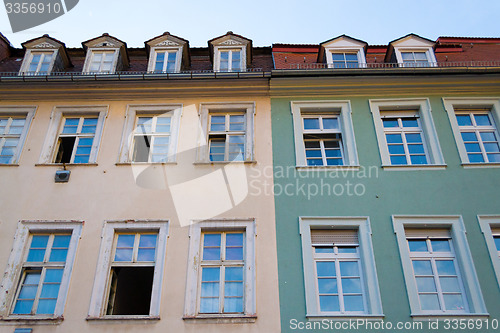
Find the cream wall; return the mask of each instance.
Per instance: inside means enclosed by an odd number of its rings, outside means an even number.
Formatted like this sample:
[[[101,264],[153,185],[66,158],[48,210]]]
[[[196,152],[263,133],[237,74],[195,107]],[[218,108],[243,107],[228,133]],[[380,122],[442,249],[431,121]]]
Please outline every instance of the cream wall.
[[[269,98],[256,96],[213,98],[194,97],[121,100],[110,100],[96,96],[95,100],[87,98],[79,100],[60,99],[35,103],[21,102],[17,97],[11,101],[1,102],[0,106],[17,105],[37,105],[37,111],[31,125],[18,166],[0,166],[0,270],[4,271],[12,248],[13,238],[19,220],[85,220],[77,252],[62,323],[56,325],[52,324],[0,322],[0,332],[12,332],[15,327],[34,327],[35,333],[56,332],[134,332],[140,329],[149,332],[232,332],[237,329],[242,332],[280,332],[279,313],[274,200],[272,194],[249,195],[240,204],[221,214],[216,218],[255,218],[257,231],[256,244],[256,291],[257,319],[255,323],[222,324],[183,321],[187,266],[188,262],[189,227],[180,225],[175,213],[175,207],[168,189],[147,189],[136,186],[131,165],[117,165],[127,104],[160,104],[174,103],[183,105],[179,135],[178,150],[188,152],[180,154],[176,164],[157,166],[169,172],[181,170],[185,173],[195,175],[218,167],[211,165],[194,165],[196,151],[187,149],[196,145],[198,130],[198,111],[201,103],[212,102],[255,102],[254,134],[256,163],[245,164],[249,181],[253,179],[255,187],[266,183],[272,184],[271,122]],[[169,234],[163,279],[160,312],[161,320],[140,321],[87,320],[100,246],[103,221],[125,219],[170,219]],[[108,105],[109,109],[102,136],[96,166],[69,166],[71,176],[68,183],[58,184],[54,182],[54,174],[61,166],[35,166],[38,162],[50,120],[50,115],[54,106]],[[194,215],[199,204],[193,202]]]

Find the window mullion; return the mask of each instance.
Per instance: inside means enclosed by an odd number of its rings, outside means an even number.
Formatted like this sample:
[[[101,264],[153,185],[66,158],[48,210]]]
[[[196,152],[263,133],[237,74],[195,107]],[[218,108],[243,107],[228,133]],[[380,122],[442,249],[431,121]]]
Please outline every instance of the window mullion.
[[[407,162],[408,165],[411,165],[411,159],[410,157],[408,144],[406,138],[406,133],[407,133],[404,128],[401,128],[401,135],[403,143],[404,151],[405,151],[405,155]],[[399,120],[401,120],[400,117]]]
[[[436,263],[436,259],[433,257],[431,257],[431,262],[433,274],[434,282],[435,280],[436,290],[437,292],[440,305],[440,309],[444,312],[446,311],[443,294],[440,283]]]
[[[337,290],[339,302],[339,308],[341,313],[344,313],[345,311],[344,299],[343,298],[342,277],[340,271],[340,264],[339,259],[335,259],[336,279],[337,286]]]
[[[38,284],[37,293],[36,293],[33,305],[31,312],[31,314],[35,315],[37,310],[40,297],[43,286],[43,281],[44,283],[47,268],[46,267],[42,267],[40,277],[39,283]]]
[[[223,263],[220,268],[220,274],[219,293],[219,313],[224,313],[224,300],[225,280],[225,266]]]
[[[135,263],[137,262],[138,253],[140,237],[140,234],[136,233],[134,238],[133,253],[132,262]]]

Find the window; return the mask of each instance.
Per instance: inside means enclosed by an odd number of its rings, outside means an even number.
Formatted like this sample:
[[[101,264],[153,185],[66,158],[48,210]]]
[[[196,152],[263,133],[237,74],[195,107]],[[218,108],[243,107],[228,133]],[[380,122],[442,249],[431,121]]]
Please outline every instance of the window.
[[[93,51],[91,54],[91,60],[89,66],[88,72],[93,73],[113,73],[114,71],[113,65],[115,56],[115,52],[113,51],[103,52],[105,51]]]
[[[182,110],[182,105],[129,105],[122,140],[122,148],[120,156],[120,162],[125,163],[166,163],[175,161],[175,157],[180,118]]]
[[[165,73],[163,72],[172,73],[177,71],[176,62],[178,50],[167,51],[163,50],[158,50],[155,52],[156,58],[155,57],[154,72],[157,73]]]
[[[31,52],[31,57],[27,71],[24,73],[29,75],[38,74],[45,75],[50,74],[53,60],[54,52]]]
[[[486,315],[486,310],[477,279],[477,277],[465,234],[465,230],[461,216],[393,216],[393,226],[396,233],[411,310],[412,316],[445,315]]]
[[[2,287],[2,304],[12,304],[8,314],[4,314],[5,317],[58,318],[62,316],[77,245],[81,232],[82,222],[73,221],[69,222],[56,222],[20,221],[14,243],[14,249],[9,260],[8,268]],[[25,251],[19,250],[23,248],[27,249]]]
[[[371,242],[371,234],[368,219],[352,217],[334,217],[312,218],[300,218],[300,228],[302,239],[302,249],[304,268],[304,280],[306,292],[307,317],[328,316],[352,316],[359,317],[368,316],[372,317],[383,316]]]
[[[350,102],[346,101],[325,101],[323,102],[292,102],[292,108],[295,140],[296,160],[297,166],[358,166],[358,161],[351,118]]]
[[[407,99],[403,100],[370,100],[370,107],[374,122],[383,167],[393,169],[430,168],[428,167],[441,168],[445,166],[437,135],[431,114],[430,102],[426,99]]]
[[[429,61],[427,57],[426,52],[415,52],[412,51],[408,52],[401,52],[401,55],[404,67],[428,67],[430,66]]]
[[[343,165],[342,138],[338,116],[325,114],[327,115],[303,115],[303,126],[305,153],[308,166],[341,165]]]
[[[465,98],[461,99],[443,99],[457,145],[458,149],[463,165],[492,165],[500,163],[500,154],[498,124],[500,120],[500,100],[495,98],[475,99],[477,98]]]
[[[19,159],[24,142],[27,135],[28,129],[34,114],[35,108],[33,107],[0,107],[0,164],[15,164]]]
[[[241,71],[242,66],[241,65],[241,50],[220,50],[220,60],[219,71],[224,72],[237,72]]]
[[[415,280],[417,288],[421,311],[467,312],[467,302],[464,294],[463,287],[449,230],[444,229],[426,230],[423,232],[419,229],[406,229],[405,231]]]
[[[390,159],[392,165],[411,165],[428,164],[428,160],[421,126],[418,111],[412,110],[397,112],[385,111],[381,112],[381,116],[388,148]]]
[[[255,318],[255,273],[254,252],[255,226],[253,220],[244,220],[231,222],[207,221],[193,224],[190,229],[190,243],[189,262],[196,262],[194,258],[201,258],[195,269],[188,269],[188,282],[186,300],[185,319],[204,318],[219,318],[223,317],[238,318]]]
[[[56,107],[53,112],[52,116],[52,120],[42,154],[41,159],[41,163],[63,163],[88,164],[96,162],[98,149],[107,107]]]
[[[332,59],[333,68],[358,68],[359,66],[359,62],[357,53],[335,53],[333,51],[331,55]]]
[[[200,146],[198,150],[198,160],[201,162],[244,162],[252,161],[253,155],[253,128],[254,104],[202,104],[200,117],[204,132],[205,137],[199,141],[206,142],[206,146]]]
[[[160,309],[161,284],[164,264],[168,231],[168,221],[130,221],[126,222],[114,221],[105,222],[98,267],[91,299],[91,307],[89,311],[89,319],[108,318],[134,318],[147,317],[158,318]]]
[[[491,260],[495,271],[498,283],[500,284],[500,216],[490,216],[485,215],[477,217],[482,231],[483,232],[490,255]]]

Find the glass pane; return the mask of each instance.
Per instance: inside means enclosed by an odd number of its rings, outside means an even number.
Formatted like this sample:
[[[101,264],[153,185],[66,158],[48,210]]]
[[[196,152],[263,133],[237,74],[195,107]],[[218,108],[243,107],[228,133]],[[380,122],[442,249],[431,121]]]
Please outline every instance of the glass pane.
[[[421,292],[436,292],[436,287],[435,282],[433,277],[417,277],[416,279],[418,291]]]
[[[117,243],[117,247],[128,247],[132,248],[134,246],[135,236],[136,235],[119,235],[118,238]]]
[[[391,164],[394,165],[403,165],[407,164],[406,157],[406,156],[402,155],[404,156],[396,155],[392,155],[394,156],[390,156]]]
[[[456,118],[459,126],[471,126],[472,124],[472,122],[469,115],[456,115]]]
[[[426,56],[425,52],[414,52],[413,55],[414,53],[414,58],[417,60],[427,60],[427,56]]]
[[[357,251],[357,247],[355,246],[341,246],[343,247],[338,247],[338,253],[356,253]]]
[[[139,246],[140,248],[147,247],[152,247],[152,248],[156,247],[156,245],[157,235],[153,234],[145,234],[140,236]]]
[[[241,233],[232,233],[226,235],[226,246],[243,246],[243,234]]]
[[[474,114],[474,116],[476,123],[477,126],[487,126],[491,125],[491,123],[488,115],[486,114]]]
[[[344,54],[342,53],[332,53],[332,59],[335,61],[344,61],[345,57],[344,59]]]
[[[224,312],[227,313],[238,313],[243,312],[243,300],[242,296],[241,298],[237,297],[239,298],[225,298],[224,301]]]
[[[338,118],[323,118],[323,129],[338,129],[339,127]]]
[[[486,155],[488,156],[488,161],[491,162],[500,162],[500,154],[496,153],[494,154],[490,154]]]
[[[478,141],[476,136],[475,132],[462,132],[461,135],[464,142],[476,142]],[[481,134],[483,134],[482,132]]]
[[[384,118],[382,119],[383,123],[383,126],[386,128],[390,128],[399,127],[398,121],[397,118]]]
[[[426,260],[413,260],[413,262],[412,262],[415,275],[432,275],[432,273],[431,262]]]
[[[318,261],[316,264],[317,272],[317,276],[320,277],[324,276],[329,277],[335,277],[335,262],[331,261],[330,262],[324,261]]]
[[[115,261],[126,261],[131,262],[132,260],[133,253],[133,249],[131,248],[124,248],[120,249],[117,249],[115,255]]]
[[[341,311],[340,310],[339,303],[339,299],[338,296],[320,296],[320,311],[327,312]]]
[[[19,294],[18,298],[21,299],[35,299],[38,288],[38,285],[27,285],[25,284],[22,288]]]
[[[454,294],[448,295],[450,294],[445,294],[444,296],[443,294],[445,305],[447,310],[461,310],[465,309],[462,297],[460,294]]]
[[[426,252],[428,251],[427,246],[427,242],[424,240],[408,240],[408,244],[409,246],[410,252]]]
[[[202,284],[201,297],[215,297],[219,295],[219,283],[217,282],[203,282]]]
[[[317,158],[321,158],[322,156],[321,150],[306,150],[306,156],[307,158],[311,158],[315,157]]]
[[[340,158],[341,156],[341,150],[339,149],[330,149],[326,148],[325,153],[325,155],[328,159],[329,157],[332,158],[336,157]],[[326,141],[325,144],[326,146]]]
[[[454,266],[454,262],[451,260],[437,260],[436,263],[437,270],[439,275],[456,275],[455,267]]]
[[[402,140],[401,134],[386,134],[386,137],[387,143],[400,143],[404,142]]]
[[[469,162],[474,163],[480,163],[484,162],[484,158],[483,158],[482,154],[468,154]]]
[[[44,300],[40,300],[38,304],[38,307],[36,313],[39,314],[53,314],[55,309],[57,299],[46,299]]]
[[[225,131],[225,116],[211,116],[211,126],[210,131]]]
[[[244,115],[230,115],[230,130],[233,131],[244,131],[245,129],[245,119]]]
[[[110,62],[112,61],[114,57],[114,53],[108,53],[110,52],[106,53],[105,54],[105,60],[106,62]]]
[[[243,281],[243,267],[227,267],[225,270],[225,280],[228,281]]]
[[[203,255],[203,260],[220,260],[220,248],[218,247],[214,248],[204,248]]]
[[[307,165],[310,166],[322,166],[323,164],[323,160],[321,159],[308,159],[307,161]]]
[[[57,299],[59,291],[60,284],[56,283],[57,284],[44,284],[42,288],[42,291],[40,297],[43,298],[55,298]]]
[[[65,121],[64,127],[62,133],[65,134],[73,134],[77,133],[78,123],[79,125],[80,118],[66,118]]]
[[[358,262],[356,261],[342,261],[338,264],[340,264],[340,270],[341,274],[343,277],[348,276],[359,276],[359,271]]]
[[[496,142],[497,140],[494,132],[480,132],[480,135],[483,141],[488,142]],[[462,133],[462,137],[463,135],[465,133]],[[473,132],[474,136],[475,138],[475,134]],[[471,140],[474,141],[478,141],[476,140]],[[465,142],[465,139],[464,140]]]
[[[481,151],[480,147],[478,143],[465,143],[465,145],[467,152],[481,152]]]
[[[68,250],[66,249],[52,249],[50,255],[49,262],[65,262],[66,260]]]
[[[227,296],[243,296],[243,282],[225,282],[225,288],[224,295]]]
[[[47,269],[45,274],[45,278],[44,283],[60,283],[62,279],[63,273],[63,269]]]
[[[168,133],[170,132],[171,118],[169,117],[158,117],[157,119],[157,123],[156,127],[155,132],[160,133]]]
[[[13,311],[13,314],[30,314],[33,307],[34,300],[18,300]]]
[[[318,289],[320,294],[334,294],[338,293],[337,284],[337,279],[335,278],[326,278],[328,279],[320,278],[322,279],[318,279]]]
[[[451,250],[449,241],[446,239],[444,240],[431,240],[431,242],[432,250],[435,252],[450,252]]]
[[[408,145],[409,154],[425,154],[424,146],[421,144],[412,144]]]
[[[420,165],[427,164],[427,159],[425,155],[411,155],[410,158],[412,164],[416,165]]]
[[[226,260],[243,260],[243,248],[241,247],[230,247],[226,248]]]
[[[317,129],[318,131],[320,127],[319,122],[319,118],[305,118],[303,119],[304,123],[304,129],[307,130],[312,130]]]
[[[45,253],[47,244],[49,237],[48,235],[36,235],[32,237],[32,240],[30,248],[27,259],[28,262],[43,262],[44,260]]]
[[[68,248],[71,240],[71,235],[56,235],[55,234],[53,243],[52,248]]]
[[[486,152],[500,152],[498,143],[484,143],[484,147]]]
[[[403,127],[419,127],[418,122],[416,118],[402,118],[402,123]]]
[[[342,278],[342,285],[343,293],[361,293],[362,291],[360,278]]]
[[[334,253],[334,251],[333,247],[315,247],[315,253]]]
[[[85,118],[83,124],[82,128],[81,133],[95,133],[97,124],[98,122],[98,118]]]
[[[362,311],[364,310],[363,301],[363,297],[360,295],[347,295],[345,296],[344,297],[344,303],[345,311]]]
[[[149,248],[143,249],[145,248],[139,248],[137,258],[138,261],[145,262],[154,262],[155,260],[155,248]]]
[[[440,309],[439,302],[437,294],[420,294],[419,297],[421,305],[421,309],[424,310],[438,310]]]
[[[357,55],[355,54],[346,53],[345,56],[346,61],[357,61],[358,59],[357,60]]]
[[[418,133],[409,133],[411,134],[406,134],[406,139],[408,143],[420,143],[422,142],[421,135]]]
[[[221,241],[221,234],[205,234],[204,237],[204,246],[216,246],[220,247]]]
[[[151,129],[152,123],[152,118],[150,117],[139,117],[137,120],[137,128],[136,132],[141,133],[151,133],[152,131],[152,127]]]
[[[219,311],[219,298],[201,298],[200,303],[200,313],[218,313]]]
[[[213,281],[218,282],[220,279],[220,268],[218,267],[203,267],[202,272],[202,281],[204,282],[206,281],[211,282]]]
[[[457,277],[440,277],[440,282],[442,291],[445,292],[459,292],[460,294],[460,289],[459,282]]]
[[[341,159],[327,159],[327,165],[343,165],[343,160]]]
[[[389,146],[388,144],[389,153],[392,154],[405,154],[404,146],[401,144],[402,145],[398,145],[390,144]]]
[[[401,55],[402,55],[402,59],[405,60],[412,60],[414,59],[413,54],[412,52],[402,52]]]

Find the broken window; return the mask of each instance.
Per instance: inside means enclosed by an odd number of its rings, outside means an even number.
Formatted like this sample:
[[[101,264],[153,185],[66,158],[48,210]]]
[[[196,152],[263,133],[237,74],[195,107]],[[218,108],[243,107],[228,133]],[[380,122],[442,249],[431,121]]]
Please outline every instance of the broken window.
[[[90,157],[92,153],[94,139],[98,122],[98,117],[91,117],[67,117],[63,119],[63,124],[58,139],[56,153],[54,163],[89,163]]]
[[[150,311],[156,256],[157,233],[118,233],[115,237],[113,261],[111,263],[111,268],[109,278],[109,291],[106,315],[149,315]]]

